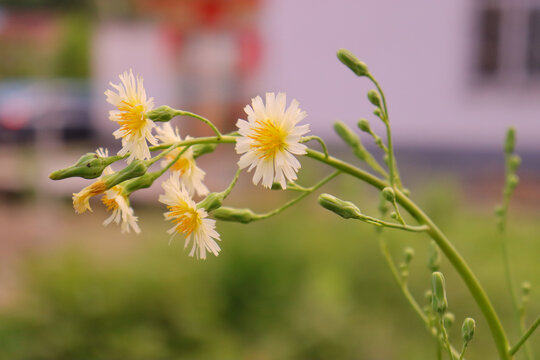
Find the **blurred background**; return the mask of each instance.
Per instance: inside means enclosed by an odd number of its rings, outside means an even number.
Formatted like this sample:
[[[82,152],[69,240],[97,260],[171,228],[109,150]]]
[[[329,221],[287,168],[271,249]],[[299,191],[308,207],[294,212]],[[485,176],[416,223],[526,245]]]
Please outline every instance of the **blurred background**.
[[[353,127],[361,116],[368,118],[378,133],[383,133],[364,94],[372,87],[337,61],[335,51],[344,46],[366,62],[386,91],[402,178],[412,194],[455,243],[481,278],[515,341],[517,333],[502,267],[501,240],[496,231],[493,209],[500,200],[503,183],[502,143],[507,126],[515,124],[518,134],[517,152],[522,156],[521,181],[512,203],[508,233],[516,280],[530,280],[533,286],[529,322],[539,313],[540,181],[540,0],[377,1],[335,0],[0,0],[0,359],[435,359],[436,345],[401,296],[380,253],[371,227],[338,219],[316,206],[316,195],[278,217],[248,225],[218,223],[223,250],[220,256],[202,262],[188,257],[179,238],[170,244],[158,199],[159,186],[136,193],[132,201],[143,232],[139,235],[121,235],[119,229],[100,224],[108,216],[96,201],[94,214],[74,215],[70,195],[89,183],[81,178],[54,182],[47,177],[51,171],[73,164],[81,155],[104,145],[114,152],[119,149],[103,92],[128,68],[141,75],[154,102],[192,111],[212,119],[223,132],[231,131],[251,98],[267,91],[284,91],[307,111],[313,133],[326,139],[333,153],[355,161],[331,130],[333,121],[341,120]],[[460,326],[464,316],[475,316],[479,327],[470,348],[470,358],[484,359],[496,357],[486,325],[456,273],[443,261],[449,292],[450,309],[457,319],[450,335],[460,347]],[[404,246],[413,246],[417,254],[411,269],[410,287],[421,303],[430,282],[426,265],[428,238],[391,232],[386,235],[397,262],[401,261]],[[251,186],[250,175],[243,175],[229,203],[263,212],[279,206],[295,194],[267,191]],[[207,174],[206,183],[214,191],[225,187],[234,173],[236,158],[231,146],[199,159]],[[376,214],[377,193],[346,178],[339,178],[323,190],[355,202],[368,214]],[[329,171],[305,159],[299,181],[308,187]],[[174,119],[183,135],[210,135],[210,130],[190,119]],[[540,355],[540,334],[530,340]],[[376,152],[369,138],[365,146]]]

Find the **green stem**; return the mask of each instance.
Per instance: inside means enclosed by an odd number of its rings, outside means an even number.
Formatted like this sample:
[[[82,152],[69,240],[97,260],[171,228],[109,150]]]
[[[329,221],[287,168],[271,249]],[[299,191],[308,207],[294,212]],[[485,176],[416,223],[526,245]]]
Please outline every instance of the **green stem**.
[[[540,317],[536,319],[536,320],[515,345],[509,350],[509,355],[514,355],[520,348],[528,339],[534,332],[536,329],[540,324]]]
[[[195,118],[203,122],[212,128],[218,139],[218,140],[222,138],[223,136],[214,124],[209,120],[197,114],[187,111],[180,110],[176,110],[175,113],[176,116],[187,116]]]
[[[441,346],[440,339],[437,334],[433,334],[431,331],[431,327],[430,322],[428,318],[419,305],[410,291],[406,283],[402,279],[397,268],[396,267],[393,260],[384,237],[380,234],[378,234],[378,238],[381,252],[389,267],[391,271],[393,277],[395,281],[398,285],[402,293],[415,312],[421,319],[424,323],[429,332],[434,336],[437,341],[438,352],[442,359]],[[457,356],[457,351],[451,347],[451,350],[454,355]]]
[[[411,200],[400,191],[396,190],[396,200],[419,224],[428,226],[427,234],[434,240],[456,270],[468,288],[475,301],[484,315],[501,359],[508,360],[512,358],[509,352],[509,343],[503,327],[487,295],[473,273],[470,268],[460,254],[441,231],[425,213]],[[381,190],[390,184],[360,169],[333,157],[325,158],[324,154],[308,148],[307,156],[328,165],[357,178]]]
[[[310,188],[297,197],[289,201],[279,208],[263,214],[257,214],[253,220],[260,220],[268,218],[278,214],[293,205],[300,201],[316,190],[323,186],[325,184],[333,179],[341,173],[341,171],[335,171]]]
[[[329,157],[327,147],[323,139],[318,136],[307,136],[302,138],[301,138],[299,142],[302,143],[304,143],[313,140],[318,141],[321,146],[326,157]]]
[[[172,145],[183,146],[201,144],[211,144],[232,143],[236,143],[237,136],[223,136],[219,137],[215,136],[216,137],[203,137],[195,138],[187,140],[180,141],[176,143],[162,144],[150,147],[150,151],[155,151],[169,148]]]
[[[464,355],[468,345],[468,342],[464,342],[462,348],[461,352],[459,356],[459,360],[463,360]]]
[[[449,338],[444,324],[444,320],[442,314],[439,314],[439,324],[441,332],[443,338],[443,342],[451,360],[454,360],[454,356],[452,352],[451,346],[449,342]]]
[[[355,219],[371,224],[378,226],[397,229],[413,232],[424,232],[430,229],[426,225],[416,226],[404,225],[393,223],[388,222],[366,215],[362,214],[355,218]]]
[[[235,174],[234,178],[233,179],[229,185],[222,193],[225,199],[228,196],[236,184],[240,174],[241,174],[242,170],[243,169],[238,169]]]

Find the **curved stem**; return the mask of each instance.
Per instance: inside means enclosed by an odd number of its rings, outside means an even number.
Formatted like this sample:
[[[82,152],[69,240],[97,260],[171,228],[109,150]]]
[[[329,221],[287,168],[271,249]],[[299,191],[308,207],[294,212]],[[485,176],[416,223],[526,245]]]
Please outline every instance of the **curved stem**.
[[[223,136],[219,137],[215,136],[216,137],[202,137],[185,140],[174,143],[162,144],[150,147],[150,151],[155,151],[169,148],[172,145],[183,146],[199,144],[209,144],[232,143],[236,143],[236,136]]]
[[[222,138],[223,136],[214,124],[209,120],[197,114],[187,111],[180,110],[176,110],[175,115],[180,116],[187,116],[195,118],[203,122],[212,128],[218,139]]]
[[[456,270],[468,288],[470,292],[483,314],[487,322],[498,352],[501,359],[507,360],[513,358],[509,352],[509,343],[506,334],[497,314],[486,293],[468,265],[459,253],[442,232],[424,212],[411,200],[400,191],[396,189],[396,201],[420,224],[428,226],[427,234],[434,240]],[[333,157],[325,158],[324,154],[308,148],[307,156],[342,171],[363,181],[377,188],[382,189],[390,184],[362,170]]]
[[[318,136],[307,136],[300,139],[300,143],[303,143],[313,140],[317,141],[321,145],[323,152],[327,158],[329,156],[328,152],[327,147],[323,139]]]
[[[536,320],[522,337],[509,351],[509,355],[514,355],[520,348],[528,339],[534,332],[536,329],[540,324],[540,317],[536,319]]]

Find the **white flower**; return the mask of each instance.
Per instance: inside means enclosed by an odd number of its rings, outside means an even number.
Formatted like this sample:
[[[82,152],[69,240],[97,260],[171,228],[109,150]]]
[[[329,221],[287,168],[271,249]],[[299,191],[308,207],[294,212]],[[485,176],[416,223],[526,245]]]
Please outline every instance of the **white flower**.
[[[146,113],[153,108],[153,98],[147,99],[146,93],[143,84],[143,79],[137,75],[136,79],[130,69],[129,73],[125,72],[119,76],[121,83],[116,85],[111,83],[110,84],[117,92],[110,90],[104,91],[108,102],[117,107],[118,110],[113,110],[109,112],[109,119],[118,123],[121,127],[113,133],[116,139],[122,139],[123,148],[117,153],[123,156],[129,152],[128,163],[135,159],[150,159],[151,155],[147,143],[147,139],[151,144],[155,145],[157,141],[151,133],[152,129],[155,125],[153,121],[147,118]]]
[[[159,196],[159,201],[167,206],[169,211],[164,213],[165,219],[169,220],[175,224],[168,232],[170,234],[182,233],[186,236],[185,249],[192,241],[192,248],[189,255],[193,257],[196,253],[197,258],[206,259],[207,250],[217,256],[221,249],[215,240],[220,240],[220,235],[215,230],[215,220],[207,218],[207,212],[203,209],[197,209],[195,202],[190,197],[184,185],[180,183],[178,173],[172,173],[170,178],[161,184],[166,193]]]
[[[104,158],[108,157],[109,156],[108,149],[106,148],[101,148],[101,147],[96,150],[96,153],[99,157]],[[102,175],[109,175],[113,173],[114,173],[114,171],[111,166],[108,166],[103,170]]]
[[[195,192],[200,196],[204,196],[208,194],[209,190],[203,183],[204,178],[206,174],[203,170],[196,166],[196,162],[193,156],[193,151],[191,147],[186,150],[176,162],[171,166],[170,171],[179,173],[181,181],[185,186],[189,194],[191,195]],[[157,127],[156,130],[157,134],[156,137],[162,144],[169,144],[182,141],[177,128],[174,129],[169,123],[165,123],[162,127]],[[161,164],[163,168],[175,159],[178,154],[182,151],[183,147],[178,147],[167,154]],[[190,140],[189,135],[184,140]]]
[[[105,194],[101,200],[106,207],[108,211],[112,211],[112,215],[102,223],[106,226],[114,221],[117,225],[121,222],[121,229],[122,233],[129,233],[131,227],[137,234],[141,231],[137,223],[138,218],[134,214],[134,210],[129,206],[128,199],[122,193],[122,187],[116,186],[105,192]]]
[[[284,190],[287,182],[297,180],[296,174],[301,165],[294,155],[306,154],[306,146],[299,143],[300,138],[309,131],[309,125],[295,126],[306,117],[306,113],[300,110],[297,101],[293,100],[286,110],[286,94],[280,93],[276,96],[272,93],[266,93],[266,107],[260,96],[252,99],[252,105],[247,105],[244,109],[248,117],[248,121],[239,119],[237,123],[238,131],[241,136],[237,138],[236,149],[237,154],[243,154],[238,162],[238,166],[242,169],[249,166],[248,172],[255,168],[253,181],[256,186],[262,178],[262,185],[268,188],[272,186],[273,182],[278,182]]]

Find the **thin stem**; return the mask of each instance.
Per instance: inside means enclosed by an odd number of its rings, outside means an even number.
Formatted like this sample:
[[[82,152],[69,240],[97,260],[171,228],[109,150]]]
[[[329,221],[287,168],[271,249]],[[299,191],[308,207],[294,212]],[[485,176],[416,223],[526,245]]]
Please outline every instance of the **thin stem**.
[[[540,317],[536,319],[536,320],[515,345],[509,350],[509,355],[514,355],[520,348],[528,339],[534,332],[536,329],[540,324]]]
[[[228,196],[236,184],[240,174],[241,174],[242,170],[243,169],[238,169],[235,174],[234,178],[233,179],[229,185],[222,193],[225,199]]]
[[[293,199],[286,203],[281,207],[269,212],[262,214],[257,214],[253,220],[260,220],[268,218],[278,214],[293,205],[300,201],[316,190],[323,186],[325,184],[333,179],[342,172],[338,170],[329,175],[300,195],[296,198]]]
[[[509,343],[506,334],[497,314],[484,290],[468,265],[459,253],[437,226],[433,222],[415,203],[400,191],[396,190],[396,200],[418,223],[429,227],[427,234],[434,240],[456,270],[467,286],[470,292],[483,314],[487,322],[501,359],[508,360],[511,356],[508,351],[509,347]],[[390,184],[362,170],[331,156],[327,158],[321,153],[308,148],[307,156],[342,171],[363,181],[381,190]]]
[[[399,208],[395,199],[395,197],[392,202],[393,206],[394,207],[397,218],[400,222],[402,225],[406,225],[404,220],[399,210]]]
[[[184,153],[188,150],[191,145],[187,145],[189,146],[186,146],[177,154],[175,158],[171,161],[162,169],[157,173],[159,173],[158,177],[162,175],[176,163]]]
[[[413,232],[424,232],[429,230],[428,226],[423,225],[417,226],[404,225],[392,223],[375,218],[367,215],[362,214],[354,219],[378,226],[397,229]]]
[[[433,334],[431,331],[431,327],[429,319],[423,311],[420,306],[411,293],[406,283],[404,282],[399,274],[399,272],[395,265],[387,245],[386,241],[383,236],[379,232],[378,237],[381,252],[389,267],[391,271],[392,276],[399,287],[402,293],[415,312],[420,318],[424,323],[429,332],[434,336],[437,341],[438,355],[441,360],[442,358],[441,345],[440,341],[441,341],[437,334]],[[453,354],[457,356],[457,351],[451,347]]]
[[[454,358],[449,340],[448,334],[445,327],[444,322],[444,320],[442,314],[439,314],[439,323],[443,340],[444,345],[448,353],[451,360],[454,360]]]
[[[323,139],[318,136],[305,136],[307,137],[302,137],[299,142],[302,143],[304,143],[313,140],[318,141],[321,146],[326,158],[329,156],[328,153],[327,147]]]
[[[209,120],[197,114],[192,113],[192,112],[180,110],[176,110],[175,115],[180,116],[187,116],[195,118],[203,122],[212,128],[218,139],[218,140],[222,138],[223,136],[214,124]]]
[[[150,151],[155,151],[169,148],[172,145],[183,146],[201,144],[207,144],[236,143],[237,136],[223,136],[219,137],[203,137],[195,138],[187,140],[183,140],[176,143],[162,144],[150,147]]]
[[[461,352],[459,356],[459,360],[463,360],[464,355],[468,345],[468,342],[464,342],[462,348]]]

